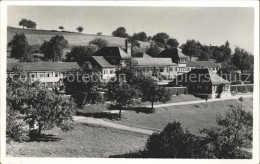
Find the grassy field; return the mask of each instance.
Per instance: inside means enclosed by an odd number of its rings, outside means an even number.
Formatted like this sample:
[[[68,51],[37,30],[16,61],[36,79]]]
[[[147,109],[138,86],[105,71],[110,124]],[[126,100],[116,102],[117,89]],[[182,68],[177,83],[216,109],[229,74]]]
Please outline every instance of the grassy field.
[[[45,41],[43,40],[48,40],[52,37],[56,35],[63,35],[66,40],[68,40],[70,46],[88,45],[89,41],[90,41],[98,37],[102,38],[108,41],[109,45],[112,46],[120,46],[125,47],[125,38],[102,35],[99,36],[94,34],[84,34],[84,30],[83,33],[73,32],[65,32],[46,30],[32,30],[17,28],[12,27],[8,27],[7,30],[7,42],[9,42],[13,37],[16,33],[23,33],[25,34],[30,45],[32,45],[37,48],[38,47]],[[140,47],[145,47],[149,45],[149,43],[144,42],[140,42]]]
[[[112,155],[128,153],[131,151],[136,151],[143,148],[148,137],[145,135],[128,132],[112,129],[102,127],[98,127],[81,124],[76,124],[74,129],[66,133],[56,128],[48,131],[43,131],[44,134],[49,135],[41,141],[37,141],[20,143],[14,142],[10,144],[7,144],[7,156],[12,157],[77,157],[108,157]]]
[[[116,123],[129,125],[139,127],[157,130],[159,131],[162,130],[169,121],[178,121],[193,134],[200,135],[199,129],[208,128],[216,125],[216,116],[226,111],[232,107],[240,106],[240,102],[237,100],[226,100],[224,101],[212,102],[208,102],[208,106],[206,109],[205,103],[175,106],[166,107],[162,108],[156,108],[153,113],[146,112],[128,111],[124,111],[122,114],[122,118],[118,120],[112,120]],[[244,103],[251,105],[247,106],[243,106],[243,109],[252,111],[251,104],[252,102],[252,98],[245,98]]]

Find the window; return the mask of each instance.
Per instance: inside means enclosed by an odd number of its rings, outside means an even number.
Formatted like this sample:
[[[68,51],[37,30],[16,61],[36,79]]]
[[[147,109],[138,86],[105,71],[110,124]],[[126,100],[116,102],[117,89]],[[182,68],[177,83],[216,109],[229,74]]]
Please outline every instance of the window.
[[[103,73],[104,74],[108,74],[108,70],[104,70]]]
[[[173,71],[173,67],[170,67],[169,70],[170,72]]]
[[[110,74],[114,74],[114,70],[110,70]]]
[[[175,71],[177,71],[177,67],[175,67]]]
[[[35,78],[35,75],[33,74],[31,74],[31,78]]]
[[[160,67],[160,72],[164,72],[164,68],[162,67]]]
[[[50,74],[48,72],[47,77],[50,77]]]

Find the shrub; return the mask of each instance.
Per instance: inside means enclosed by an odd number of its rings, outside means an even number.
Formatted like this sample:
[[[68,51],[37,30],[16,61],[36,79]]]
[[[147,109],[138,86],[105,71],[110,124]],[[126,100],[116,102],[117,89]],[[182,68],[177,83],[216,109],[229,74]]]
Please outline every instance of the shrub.
[[[243,93],[247,93],[248,92],[247,87],[248,86],[243,86],[242,89],[241,93],[242,92]]]
[[[24,124],[22,122],[18,122],[18,120],[17,115],[18,117],[18,112],[9,109],[9,107],[8,106],[6,113],[7,113],[6,118],[6,132],[7,142],[14,141],[18,141],[20,142],[28,139],[27,132],[27,131],[23,129]]]

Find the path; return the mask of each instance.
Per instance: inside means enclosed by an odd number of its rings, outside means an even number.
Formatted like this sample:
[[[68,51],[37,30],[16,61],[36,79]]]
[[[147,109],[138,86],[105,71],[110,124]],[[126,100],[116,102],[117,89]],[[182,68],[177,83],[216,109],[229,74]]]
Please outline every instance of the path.
[[[73,120],[76,122],[85,123],[95,125],[100,125],[102,126],[109,127],[121,130],[129,131],[143,134],[150,135],[157,131],[155,131],[147,129],[134,127],[132,126],[123,125],[110,122],[102,120],[102,119],[95,118],[89,117],[77,116],[73,116]]]
[[[205,103],[205,100],[197,100],[195,101],[179,102],[174,103],[170,103],[162,104],[154,105],[154,108],[166,107],[170,106],[185,105],[192,104]],[[224,101],[226,100],[237,99],[241,97],[245,97],[243,98],[249,97],[253,97],[253,95],[235,95],[237,96],[227,97],[229,98],[215,99],[208,99],[207,103],[208,102]],[[150,105],[148,105],[143,107],[147,107],[149,108],[152,106]]]

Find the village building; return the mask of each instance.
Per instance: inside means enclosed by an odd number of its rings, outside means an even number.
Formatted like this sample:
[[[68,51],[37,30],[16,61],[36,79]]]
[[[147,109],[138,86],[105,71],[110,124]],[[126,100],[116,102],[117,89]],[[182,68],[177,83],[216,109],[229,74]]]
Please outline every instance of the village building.
[[[79,65],[75,62],[19,62],[17,63],[7,63],[7,76],[13,79],[20,78],[20,80],[28,81],[30,85],[31,84],[37,81],[39,82],[41,87],[48,88],[52,88],[56,87],[59,88],[64,86],[63,80],[67,72],[73,70],[78,70],[80,69]]]
[[[187,72],[188,72],[194,69],[200,69],[207,68],[211,71],[215,73],[217,73],[217,71],[221,68],[221,64],[220,63],[216,63],[216,62],[211,60],[209,61],[187,61],[186,66]]]
[[[211,99],[218,98],[222,98],[231,96],[230,87],[231,82],[228,81],[224,79],[217,74],[206,68],[203,69],[194,69],[187,73],[180,75],[172,82],[171,81],[171,85],[176,86],[185,86],[188,88],[188,92],[191,94],[201,97],[206,97]]]

